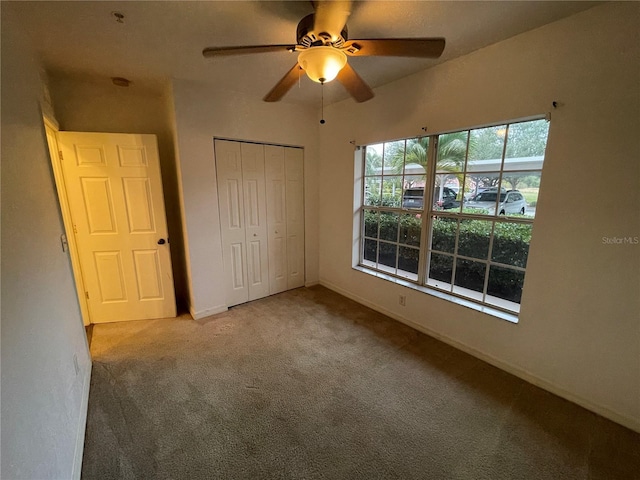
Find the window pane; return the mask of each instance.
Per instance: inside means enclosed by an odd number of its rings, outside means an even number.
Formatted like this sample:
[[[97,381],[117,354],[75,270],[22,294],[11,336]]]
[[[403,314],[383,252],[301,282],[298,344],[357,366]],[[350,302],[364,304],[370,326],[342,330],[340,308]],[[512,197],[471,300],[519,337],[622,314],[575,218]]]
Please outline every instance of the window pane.
[[[509,125],[507,141],[507,146],[506,157],[519,157],[535,155],[544,155],[548,136],[548,131],[549,123],[544,119],[539,119],[531,121],[514,123]]]
[[[420,182],[417,182],[417,186],[413,187],[410,183],[406,182],[406,176],[405,178],[405,188],[403,196],[402,207],[408,209],[417,209],[422,210],[424,206],[424,181]]]
[[[391,273],[395,273],[396,262],[397,256],[397,245],[383,242],[380,242],[379,247],[379,255],[378,259],[379,267],[386,266],[391,268],[383,268],[383,270]]]
[[[382,206],[393,207],[401,207],[402,187],[402,176],[390,176],[385,178],[384,176],[382,188]]]
[[[416,175],[425,174],[427,169],[429,137],[418,137],[420,138],[407,139],[405,159],[405,181],[411,182],[415,183],[419,179],[412,178],[411,175]]]
[[[382,211],[379,218],[380,224],[380,231],[379,235],[382,240],[386,240],[394,242],[397,242],[398,236],[398,228],[399,214],[391,212],[386,212]]]
[[[520,304],[524,279],[524,272],[496,266],[491,266],[490,268],[488,285],[487,290],[488,295]],[[494,299],[491,303],[497,304]]]
[[[455,287],[463,287],[461,288],[454,288],[454,291],[461,294],[475,298],[481,299],[482,297],[481,293],[484,287],[484,280],[486,268],[486,264],[484,263],[461,259],[457,259],[456,265],[455,282]],[[480,295],[474,295],[473,292],[480,292]]]
[[[410,189],[415,188],[424,189],[426,182],[426,176],[424,168],[420,165],[412,163],[405,165],[404,173],[405,173],[404,179],[404,183],[405,189]]]
[[[502,158],[507,127],[504,125],[480,129],[471,130],[469,142],[469,152],[466,169],[470,172],[483,172],[499,170],[502,164]]]
[[[436,175],[436,186],[434,191],[433,210],[452,210],[460,208],[460,202],[458,199],[457,187],[448,186],[440,187],[444,184],[453,185],[453,181],[457,181],[456,175]]]
[[[458,243],[458,254],[464,256],[486,260],[488,256],[489,243],[491,234],[492,222],[479,220],[461,220],[460,223]]]
[[[540,184],[541,171],[523,171],[519,172],[503,172],[502,184],[505,188],[518,191],[523,198],[522,199],[516,198],[517,204],[510,205],[507,214],[521,214],[524,207],[524,215],[528,217],[535,217],[536,208],[537,204]]]
[[[464,131],[445,134],[438,136],[438,143],[437,162],[436,167],[437,173],[443,173],[460,172],[463,170],[466,156],[468,131]]]
[[[364,248],[363,257],[364,263],[368,264],[371,266],[375,266],[377,259],[377,246],[378,242],[374,240],[365,239],[364,244]]]
[[[500,176],[500,172],[489,172],[485,173],[471,173],[467,174],[467,181],[472,187],[472,193],[468,201],[464,203],[463,213],[474,214],[495,215],[498,203],[502,204],[506,199],[506,189],[499,188]]]
[[[374,210],[364,210],[363,220],[364,222],[364,235],[367,237],[378,238],[378,212]]]
[[[366,146],[365,157],[365,175],[382,175],[382,143],[377,145]]]
[[[428,284],[434,286],[446,289],[450,291],[453,269],[453,258],[452,256],[435,253],[431,253],[430,258],[429,267]]]
[[[365,181],[364,202],[365,205],[380,206],[381,200],[381,195],[382,177],[365,177]]]
[[[522,193],[516,190],[508,190],[505,197],[504,201],[501,201],[499,209],[499,214],[503,215],[516,216],[524,216],[526,211],[526,202]],[[505,185],[504,176],[503,178],[503,185]]]
[[[464,178],[464,193],[463,202],[465,203],[471,200],[478,192],[478,180],[481,179],[481,175],[472,173],[467,173]]]
[[[404,151],[405,143],[404,139],[399,141],[384,143],[384,175],[397,174],[401,174],[404,167]]]
[[[457,220],[455,219],[433,217],[432,228],[432,244],[431,248],[442,252],[453,253],[455,246],[455,242],[457,231]]]
[[[413,280],[417,280],[419,257],[419,249],[400,246],[399,248],[398,265],[398,275],[409,278]]]
[[[399,243],[414,246],[420,246],[421,233],[422,225],[422,221],[419,215],[409,214],[400,215],[400,230]]]
[[[531,237],[532,225],[503,222],[499,222],[495,224],[492,252],[492,261],[524,268],[526,267],[529,247]]]

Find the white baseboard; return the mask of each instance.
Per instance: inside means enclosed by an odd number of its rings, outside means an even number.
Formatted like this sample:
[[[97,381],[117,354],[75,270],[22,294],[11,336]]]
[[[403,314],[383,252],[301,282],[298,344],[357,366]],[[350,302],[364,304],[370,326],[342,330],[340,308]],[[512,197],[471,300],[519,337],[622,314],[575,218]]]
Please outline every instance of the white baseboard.
[[[640,433],[640,421],[596,404],[584,398],[574,394],[562,388],[519,367],[503,361],[458,341],[452,338],[434,331],[415,322],[351,292],[329,281],[321,279],[319,283],[323,286],[389,317],[454,347],[513,375],[593,412]]]
[[[206,317],[220,313],[226,312],[229,308],[225,305],[220,305],[211,308],[199,311],[195,311],[192,306],[189,306],[189,311],[191,315],[194,320],[198,320]]]
[[[320,283],[319,281],[308,281],[310,282],[305,282],[304,286],[308,288],[311,287],[321,284]]]
[[[89,359],[88,366],[84,375],[83,382],[81,405],[79,415],[74,458],[72,474],[72,478],[75,480],[80,480],[82,471],[82,465],[84,445],[88,411],[89,395],[92,365],[91,359]]]

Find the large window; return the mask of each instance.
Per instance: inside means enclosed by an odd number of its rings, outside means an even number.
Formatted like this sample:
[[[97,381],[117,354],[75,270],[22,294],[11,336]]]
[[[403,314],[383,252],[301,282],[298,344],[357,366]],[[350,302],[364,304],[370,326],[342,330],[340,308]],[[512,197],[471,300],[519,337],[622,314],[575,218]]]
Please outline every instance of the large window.
[[[535,216],[548,130],[548,121],[540,119],[364,146],[361,218],[361,242],[360,265],[432,289],[511,313],[519,312],[533,222]]]

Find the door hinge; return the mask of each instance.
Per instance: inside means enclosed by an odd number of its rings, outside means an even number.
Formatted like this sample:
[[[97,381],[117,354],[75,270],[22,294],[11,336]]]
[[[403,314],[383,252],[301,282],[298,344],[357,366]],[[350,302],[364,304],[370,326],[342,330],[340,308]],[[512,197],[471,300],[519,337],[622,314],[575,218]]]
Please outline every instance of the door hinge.
[[[63,153],[60,149],[59,152],[59,158],[61,161],[64,160],[63,157]]]
[[[77,228],[75,224],[74,223],[73,228],[74,234],[75,234],[79,233],[77,232]]]
[[[86,290],[85,295],[87,300],[89,300],[90,296],[89,298],[89,292],[87,291]]]

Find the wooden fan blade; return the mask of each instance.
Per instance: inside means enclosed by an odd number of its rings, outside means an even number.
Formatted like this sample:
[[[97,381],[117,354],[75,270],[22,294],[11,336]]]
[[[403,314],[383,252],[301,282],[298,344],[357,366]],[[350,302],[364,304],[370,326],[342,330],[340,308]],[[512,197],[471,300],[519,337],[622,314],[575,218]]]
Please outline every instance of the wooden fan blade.
[[[337,75],[337,79],[357,102],[364,102],[374,97],[374,93],[371,89],[347,62]]]
[[[313,3],[315,9],[313,30],[316,35],[326,33],[330,35],[332,41],[336,41],[339,37],[344,27],[351,12],[351,1],[343,0],[332,0],[330,1],[317,1]]]
[[[296,49],[297,45],[263,45],[259,46],[243,46],[221,47],[213,47],[205,48],[202,53],[205,58],[213,57],[226,56],[273,52],[284,51],[292,51]]]
[[[445,38],[395,38],[393,39],[375,39],[351,40],[346,42],[343,50],[347,55],[354,56],[389,56],[406,57],[429,58],[437,58],[441,56],[445,46]]]
[[[282,78],[263,99],[266,102],[275,102],[280,100],[291,88],[298,80],[302,70],[302,69],[297,62]]]

